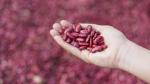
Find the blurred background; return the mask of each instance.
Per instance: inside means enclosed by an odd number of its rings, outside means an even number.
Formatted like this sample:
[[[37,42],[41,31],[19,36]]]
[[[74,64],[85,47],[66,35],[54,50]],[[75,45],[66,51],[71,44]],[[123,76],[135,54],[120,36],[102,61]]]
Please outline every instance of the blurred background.
[[[116,69],[111,69],[99,67],[92,65],[88,64],[73,56],[61,48],[52,38],[49,34],[49,30],[52,28],[52,24],[57,21],[64,19],[66,19],[74,23],[84,22],[93,23],[104,25],[111,25],[115,27],[124,33],[129,39],[146,48],[150,49],[150,0],[0,0],[0,84],[146,84],[146,83],[132,75],[126,72]]]

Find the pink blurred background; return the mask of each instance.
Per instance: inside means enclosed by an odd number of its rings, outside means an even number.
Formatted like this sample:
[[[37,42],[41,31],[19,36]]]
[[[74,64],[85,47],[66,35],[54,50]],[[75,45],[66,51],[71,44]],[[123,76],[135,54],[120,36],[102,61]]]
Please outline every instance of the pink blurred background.
[[[58,46],[49,34],[49,31],[52,27],[53,23],[62,19],[66,19],[74,23],[82,22],[86,22],[99,24],[106,25],[111,25],[115,27],[124,33],[129,39],[146,48],[150,49],[150,0],[0,0],[0,84],[61,84],[147,84],[143,82],[143,81],[128,73],[117,69],[111,69],[99,67],[92,65],[88,64],[73,56],[64,50],[59,46]]]

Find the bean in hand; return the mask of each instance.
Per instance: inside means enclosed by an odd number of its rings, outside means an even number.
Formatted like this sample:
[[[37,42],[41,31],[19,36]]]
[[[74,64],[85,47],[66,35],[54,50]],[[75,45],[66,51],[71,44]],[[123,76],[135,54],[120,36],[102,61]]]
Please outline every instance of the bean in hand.
[[[89,25],[85,28],[84,28],[79,24],[75,25],[77,26],[73,25],[72,27],[68,27],[62,28],[61,32],[60,33],[64,40],[65,41],[70,44],[80,49],[80,50],[84,50],[85,49],[93,53],[100,51],[98,52],[100,52],[106,49],[107,47],[108,46],[104,43],[104,39],[100,32],[97,32],[97,31],[93,29],[91,25]]]

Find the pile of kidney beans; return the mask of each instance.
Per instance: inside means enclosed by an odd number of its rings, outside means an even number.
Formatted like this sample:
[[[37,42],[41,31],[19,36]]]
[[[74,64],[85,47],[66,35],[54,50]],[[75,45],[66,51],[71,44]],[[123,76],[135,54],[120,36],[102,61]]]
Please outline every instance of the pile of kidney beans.
[[[83,27],[79,24],[70,26],[66,27],[63,27],[61,31],[60,32],[61,36],[62,35],[63,40],[64,40],[68,43],[80,49],[81,50],[87,49],[89,51],[93,53],[98,51],[102,51],[107,48],[107,46],[104,41],[104,38],[101,34],[101,33],[93,29],[91,25],[86,26],[88,27]]]

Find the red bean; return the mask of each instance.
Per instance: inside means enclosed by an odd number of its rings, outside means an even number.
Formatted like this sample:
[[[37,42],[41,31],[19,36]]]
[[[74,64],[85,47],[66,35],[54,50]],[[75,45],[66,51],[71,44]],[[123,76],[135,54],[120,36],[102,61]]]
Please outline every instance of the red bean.
[[[86,30],[81,30],[80,33],[84,34],[88,34],[89,32]]]
[[[79,49],[82,50],[88,48],[85,46],[80,46]]]
[[[75,30],[76,29],[75,25],[72,25],[72,28]]]
[[[80,42],[86,40],[83,38],[77,38],[76,40]]]
[[[87,47],[87,50],[92,51],[92,48],[91,47]]]
[[[67,38],[66,42],[69,43],[71,43],[71,39],[69,38]]]
[[[99,35],[101,38],[100,37],[99,41],[103,41],[104,39],[104,37]]]
[[[93,37],[95,33],[94,29],[93,32],[92,30],[90,35]]]
[[[105,49],[107,48],[107,45],[102,45],[102,48]]]
[[[75,31],[78,32],[80,32],[81,28],[81,25],[79,23],[76,27]]]
[[[73,41],[71,44],[76,47],[79,47],[79,44],[77,42]]]
[[[70,28],[67,28],[64,32],[64,34],[68,34],[67,33],[72,31],[74,29]]]
[[[91,37],[90,40],[90,45],[88,46],[92,47],[93,42]]]
[[[93,26],[89,25],[88,24],[87,29],[90,33],[92,31],[92,27]]]
[[[78,37],[79,35],[79,33],[73,32],[70,34],[75,37]]]
[[[78,34],[79,37],[87,37],[87,34]]]
[[[104,41],[101,41],[97,44],[100,45],[104,45],[105,44]]]
[[[74,39],[76,37],[72,36],[68,31],[66,34],[69,38]]]
[[[102,46],[98,46],[94,48],[93,47],[92,52],[101,51],[102,50]]]
[[[67,29],[67,27],[65,26],[63,26],[62,29]]]
[[[67,41],[65,40],[67,40],[67,35],[65,33],[63,36],[63,40]]]
[[[89,42],[90,38],[90,35],[88,35],[86,39],[86,42]]]
[[[97,42],[99,41],[101,41],[99,40],[103,37],[99,36],[95,38],[93,42],[95,44],[99,43]]]
[[[98,35],[96,32],[93,37],[93,41]]]
[[[79,45],[82,46],[88,46],[89,44],[90,43],[80,42],[79,41]]]
[[[92,45],[93,48],[97,46],[98,45]]]

